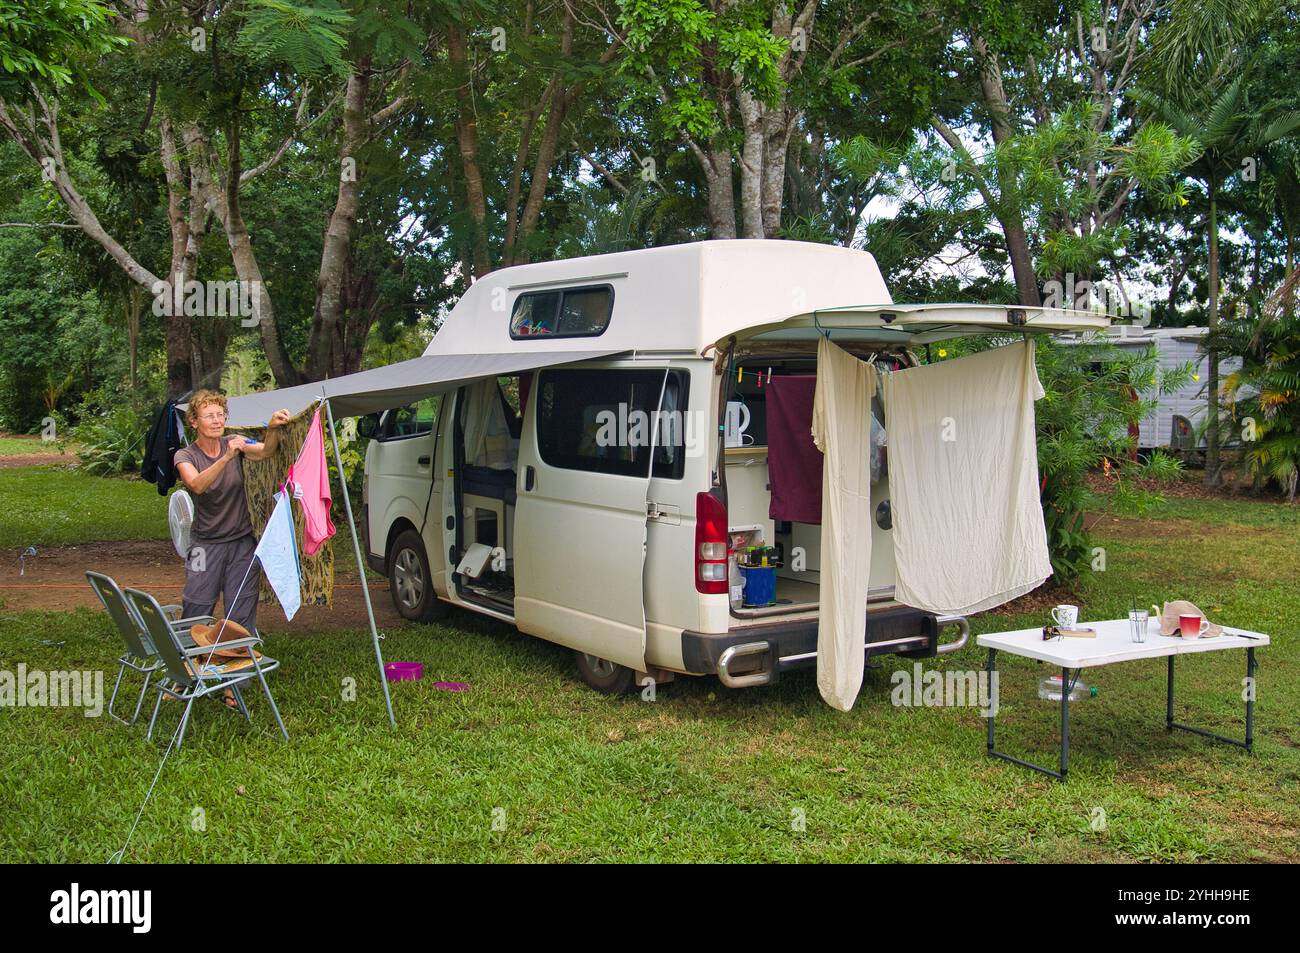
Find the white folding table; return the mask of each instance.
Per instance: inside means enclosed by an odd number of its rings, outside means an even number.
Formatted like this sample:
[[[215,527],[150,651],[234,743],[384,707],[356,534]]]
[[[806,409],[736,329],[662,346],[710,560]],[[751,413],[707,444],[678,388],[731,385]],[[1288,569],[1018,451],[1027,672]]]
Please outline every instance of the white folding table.
[[[1180,636],[1163,637],[1153,623],[1144,643],[1133,643],[1129,620],[1078,623],[1097,630],[1096,638],[1061,637],[1045,641],[1042,627],[979,635],[976,644],[989,650],[987,668],[992,683],[996,669],[997,653],[1002,651],[1060,666],[1062,678],[1062,696],[1060,706],[1061,738],[1059,769],[1055,771],[1012,756],[995,749],[994,715],[987,716],[987,754],[1051,776],[1063,782],[1068,774],[1069,733],[1069,697],[1082,669],[1141,659],[1168,657],[1166,713],[1166,730],[1179,729],[1253,751],[1255,649],[1270,644],[1268,635],[1224,626],[1224,634],[1214,638],[1185,639]],[[1177,655],[1245,648],[1247,654],[1245,703],[1246,707],[1245,740],[1230,738],[1202,729],[1174,722],[1174,662]]]

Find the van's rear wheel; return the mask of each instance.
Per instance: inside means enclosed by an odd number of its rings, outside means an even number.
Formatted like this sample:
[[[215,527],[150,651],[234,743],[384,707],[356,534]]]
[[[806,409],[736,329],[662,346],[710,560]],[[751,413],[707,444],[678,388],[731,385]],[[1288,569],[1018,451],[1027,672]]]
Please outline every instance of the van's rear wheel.
[[[605,694],[615,695],[628,693],[635,688],[635,672],[627,667],[593,655],[575,650],[578,670],[585,682],[594,689]]]
[[[448,606],[436,597],[432,583],[432,576],[427,555],[420,535],[415,530],[406,530],[400,534],[394,542],[388,561],[390,590],[395,608],[402,617],[412,621],[427,623],[447,616]]]

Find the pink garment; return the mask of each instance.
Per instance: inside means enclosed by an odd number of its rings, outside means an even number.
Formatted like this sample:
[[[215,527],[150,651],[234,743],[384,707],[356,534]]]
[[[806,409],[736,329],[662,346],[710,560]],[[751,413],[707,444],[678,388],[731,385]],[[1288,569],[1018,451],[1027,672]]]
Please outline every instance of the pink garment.
[[[304,516],[304,553],[314,557],[324,542],[335,534],[335,528],[330,519],[329,512],[332,500],[319,409],[315,414],[299,455],[288,471],[288,480],[293,486],[293,496],[300,502]]]

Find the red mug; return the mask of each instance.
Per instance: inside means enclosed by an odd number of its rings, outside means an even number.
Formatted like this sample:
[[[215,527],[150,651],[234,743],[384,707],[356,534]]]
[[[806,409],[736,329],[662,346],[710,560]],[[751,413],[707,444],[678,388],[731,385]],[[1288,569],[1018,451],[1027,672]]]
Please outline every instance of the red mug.
[[[1210,624],[1203,616],[1194,614],[1184,614],[1179,616],[1179,627],[1183,638],[1197,638],[1206,633]]]

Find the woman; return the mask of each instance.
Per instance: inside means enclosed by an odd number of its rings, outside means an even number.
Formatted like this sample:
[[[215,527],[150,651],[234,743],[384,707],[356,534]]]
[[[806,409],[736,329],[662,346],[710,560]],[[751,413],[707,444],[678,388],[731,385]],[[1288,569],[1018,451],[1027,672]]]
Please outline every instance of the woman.
[[[188,402],[187,419],[197,435],[195,441],[175,454],[176,471],[193,498],[195,512],[191,548],[186,560],[186,581],[182,598],[183,617],[210,615],[220,595],[226,618],[255,632],[260,577],[251,565],[256,545],[244,491],[243,459],[262,460],[273,454],[279,444],[280,428],[291,419],[287,409],[277,410],[269,420],[264,444],[236,435],[226,435],[227,402],[225,396],[205,390],[195,393]]]

